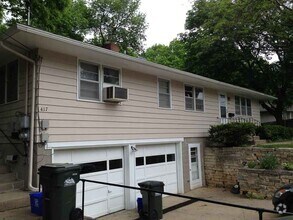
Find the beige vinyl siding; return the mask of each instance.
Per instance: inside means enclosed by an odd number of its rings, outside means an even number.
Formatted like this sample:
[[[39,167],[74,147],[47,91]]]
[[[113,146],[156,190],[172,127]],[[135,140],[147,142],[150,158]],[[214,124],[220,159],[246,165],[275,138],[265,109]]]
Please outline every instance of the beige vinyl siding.
[[[205,137],[210,126],[219,122],[218,92],[204,87],[205,103],[205,112],[185,111],[184,88],[184,82],[171,81],[172,108],[168,109],[158,108],[157,77],[124,69],[122,71],[122,87],[129,89],[129,100],[120,104],[115,104],[99,102],[90,102],[82,100],[77,100],[77,87],[78,83],[77,76],[78,60],[76,57],[72,57],[40,49],[39,52],[43,59],[42,66],[40,70],[38,109],[42,107],[47,107],[47,112],[39,112],[40,119],[48,119],[50,123],[50,128],[46,131],[50,134],[49,142],[70,141],[107,140],[156,138],[191,137]],[[96,60],[96,64],[103,64]]]

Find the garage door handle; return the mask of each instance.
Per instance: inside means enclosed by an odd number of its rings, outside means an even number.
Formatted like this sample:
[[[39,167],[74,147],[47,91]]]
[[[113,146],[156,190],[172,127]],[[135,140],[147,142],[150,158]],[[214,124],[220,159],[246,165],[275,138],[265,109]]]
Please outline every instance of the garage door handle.
[[[108,190],[108,193],[112,193],[112,191]]]

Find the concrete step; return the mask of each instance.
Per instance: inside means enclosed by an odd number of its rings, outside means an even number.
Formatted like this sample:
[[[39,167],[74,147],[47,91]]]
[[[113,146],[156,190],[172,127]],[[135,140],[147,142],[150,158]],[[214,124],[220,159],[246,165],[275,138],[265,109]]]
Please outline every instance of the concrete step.
[[[17,180],[16,175],[15,173],[7,173],[5,174],[0,174],[0,183],[5,183]]]
[[[17,180],[13,181],[5,183],[0,183],[0,193],[7,192],[15,191],[16,190],[23,189],[24,187],[24,181],[22,180]]]
[[[10,172],[9,166],[8,168],[6,165],[0,165],[0,174],[5,174]]]
[[[253,140],[255,141],[260,140],[260,137],[258,136],[253,136]]]
[[[17,190],[17,191],[1,193],[0,196],[0,212],[9,211],[7,210],[17,209],[22,207],[26,207],[30,206],[29,192],[21,191],[22,190]]]

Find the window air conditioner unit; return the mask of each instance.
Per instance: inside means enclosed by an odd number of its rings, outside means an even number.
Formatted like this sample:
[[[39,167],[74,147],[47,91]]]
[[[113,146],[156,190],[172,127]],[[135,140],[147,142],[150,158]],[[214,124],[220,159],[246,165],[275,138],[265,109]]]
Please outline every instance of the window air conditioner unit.
[[[112,102],[116,103],[126,101],[128,98],[128,89],[115,86],[110,86],[112,87],[107,87],[103,89],[103,101],[108,102]]]

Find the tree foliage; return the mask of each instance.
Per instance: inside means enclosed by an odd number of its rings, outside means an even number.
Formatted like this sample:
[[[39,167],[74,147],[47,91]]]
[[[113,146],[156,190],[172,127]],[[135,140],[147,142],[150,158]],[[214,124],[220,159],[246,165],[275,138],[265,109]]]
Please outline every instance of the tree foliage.
[[[276,96],[278,99],[272,102],[263,103],[263,105],[270,113],[274,115],[279,124],[282,120],[282,111],[292,104],[292,69],[292,42],[293,30],[291,26],[293,22],[292,3],[287,0],[238,0],[234,1],[228,0],[199,0],[194,3],[192,8],[188,13],[186,21],[186,28],[188,31],[184,37],[187,43],[187,59],[186,66],[187,70],[210,77],[250,88]],[[273,55],[277,57],[277,60],[272,60]]]
[[[184,42],[179,40],[180,39],[176,39],[172,41],[171,41],[169,45],[169,46],[164,45],[160,44],[157,44],[147,49],[146,51],[143,55],[147,60],[167,66],[182,70],[184,70],[185,66],[185,60],[186,52]]]
[[[94,0],[90,3],[89,12],[89,27],[94,37],[89,41],[97,45],[104,45],[105,43],[112,42],[117,43],[117,44],[123,52],[129,53],[134,50],[135,51],[142,51],[143,45],[142,43],[145,39],[145,30],[147,26],[145,22],[145,14],[139,12],[140,0]]]
[[[28,14],[30,14],[30,25],[34,27],[65,36],[80,40],[82,40],[85,34],[85,30],[87,26],[87,8],[85,4],[85,1],[81,0],[71,1],[73,0],[52,0],[48,1],[30,0],[3,0],[3,4],[4,8],[11,16],[7,21],[8,25],[11,25],[15,23],[19,23],[28,24]]]

